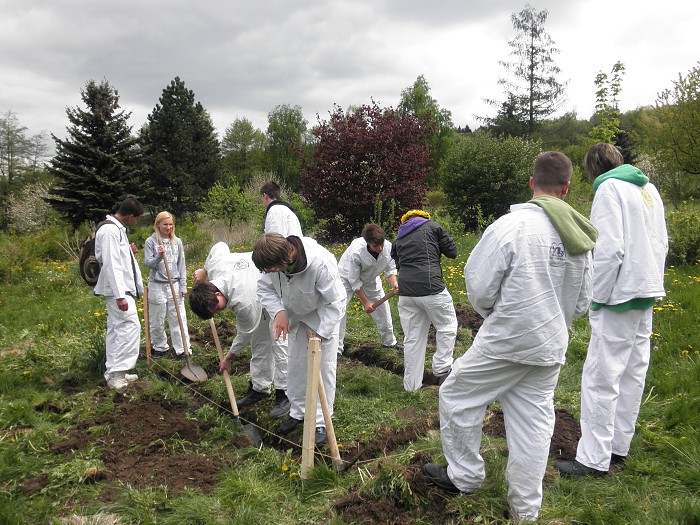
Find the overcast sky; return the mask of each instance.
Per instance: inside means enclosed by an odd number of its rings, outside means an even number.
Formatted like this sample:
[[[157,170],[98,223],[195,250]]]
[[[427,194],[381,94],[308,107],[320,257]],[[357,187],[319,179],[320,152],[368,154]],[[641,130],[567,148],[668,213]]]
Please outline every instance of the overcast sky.
[[[497,80],[505,74],[498,60],[510,60],[508,43],[515,35],[509,16],[525,7],[525,1],[505,0],[197,0],[0,0],[0,112],[13,111],[30,136],[45,130],[63,138],[67,124],[66,107],[82,106],[80,91],[89,79],[109,81],[119,92],[121,108],[133,112],[129,122],[134,131],[141,127],[169,82],[178,75],[209,112],[220,135],[238,117],[245,117],[264,132],[268,113],[280,104],[300,105],[311,128],[317,121],[316,114],[325,120],[335,103],[343,108],[377,101],[382,107],[397,105],[402,91],[423,74],[440,106],[451,111],[454,125],[478,126],[475,116],[493,116],[494,110],[483,103],[484,98],[504,99]],[[564,111],[576,111],[580,118],[589,118],[595,108],[595,74],[609,71],[618,60],[627,66],[619,104],[623,111],[654,103],[659,92],[670,87],[680,72],[684,75],[700,60],[700,3],[696,0],[556,0],[530,2],[536,9],[550,12],[545,27],[561,52],[555,60],[562,70],[560,81],[569,81]]]

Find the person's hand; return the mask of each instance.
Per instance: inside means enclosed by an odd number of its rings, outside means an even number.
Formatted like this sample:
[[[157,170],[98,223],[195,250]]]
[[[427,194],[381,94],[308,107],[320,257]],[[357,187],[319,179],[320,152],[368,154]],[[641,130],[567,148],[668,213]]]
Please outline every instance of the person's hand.
[[[185,291],[181,291],[180,294],[182,298],[183,296],[183,299],[186,295],[187,293],[186,289]]]
[[[393,292],[394,290],[395,295],[398,295],[399,291],[398,281],[392,286]]]
[[[204,268],[200,268],[196,270],[195,271],[193,275],[194,283],[195,284],[197,284],[206,280],[207,278],[207,272]]]
[[[138,252],[138,248],[134,242],[130,243],[130,246],[132,253],[136,254]]]
[[[128,303],[126,299],[124,298],[118,298],[116,301],[119,310],[123,311],[127,311],[128,309]]]
[[[376,310],[370,302],[369,301],[363,305],[366,313],[370,314],[374,312]]]
[[[161,244],[160,243],[157,247],[157,252],[161,254],[165,253],[165,246]]]
[[[281,336],[283,340],[286,340],[290,330],[289,322],[287,314],[285,310],[280,310],[277,314],[274,320],[273,325],[273,329],[274,339],[278,340]]]
[[[227,355],[220,361],[219,368],[219,372],[222,373],[225,371],[229,373],[230,375],[231,371],[231,363],[232,357],[233,357],[231,353],[227,353]]]

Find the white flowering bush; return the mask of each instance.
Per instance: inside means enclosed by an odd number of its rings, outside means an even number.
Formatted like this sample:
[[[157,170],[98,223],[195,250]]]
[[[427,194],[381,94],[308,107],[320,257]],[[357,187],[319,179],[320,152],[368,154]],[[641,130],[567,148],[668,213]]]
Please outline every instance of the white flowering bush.
[[[40,182],[26,185],[23,189],[11,202],[9,208],[9,215],[10,223],[18,233],[35,233],[43,227],[56,220],[56,214],[46,201],[49,187],[46,183]]]

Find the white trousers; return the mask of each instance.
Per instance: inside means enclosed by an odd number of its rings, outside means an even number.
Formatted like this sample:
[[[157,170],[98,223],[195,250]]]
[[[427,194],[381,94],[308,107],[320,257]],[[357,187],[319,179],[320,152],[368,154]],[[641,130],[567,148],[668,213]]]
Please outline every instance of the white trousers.
[[[288,349],[289,353],[287,395],[290,402],[290,416],[299,420],[304,419],[307,377],[308,347],[307,324],[300,323],[288,334]],[[332,416],[336,387],[337,352],[338,338],[338,327],[329,339],[322,339],[321,346],[321,357],[320,372],[324,385],[330,412]],[[318,402],[316,408],[316,427],[326,427],[320,403]]]
[[[653,308],[617,312],[604,309],[589,312],[591,336],[582,375],[581,394],[581,415],[580,419],[582,436],[578,444],[576,460],[597,470],[608,471],[612,453],[624,456],[628,454],[643,394],[650,357],[650,342]]]
[[[396,345],[397,341],[393,331],[393,326],[390,307],[388,301],[381,304],[374,312],[370,314],[376,326],[381,338],[383,346],[392,346]],[[362,289],[369,301],[373,303],[382,297],[384,294],[380,278],[377,276],[376,281],[368,283],[363,283]],[[347,312],[347,308],[351,301],[354,294],[353,290],[346,287],[346,313],[342,317],[340,321],[339,336],[338,353],[342,354],[344,347],[344,339],[346,331]]]
[[[458,325],[452,297],[445,288],[440,294],[418,297],[400,296],[398,304],[400,319],[404,334],[404,389],[409,392],[419,390],[423,383],[423,379],[429,327],[432,322],[436,332],[436,350],[432,359],[432,374],[442,374],[450,370],[453,360],[453,352],[457,333]]]
[[[542,503],[542,482],[546,467],[555,421],[553,398],[561,366],[535,366],[494,359],[485,356],[473,347],[453,363],[452,371],[439,390],[442,450],[448,463],[448,476],[460,490],[468,492],[480,487],[485,477],[484,462],[480,452],[483,419],[488,405],[499,399],[503,411],[509,455],[506,470],[509,505],[521,520],[535,520]]]
[[[109,380],[113,372],[120,372],[129,370],[135,367],[139,353],[141,327],[134,298],[130,296],[126,297],[128,305],[127,311],[123,311],[118,308],[115,297],[104,296],[107,312],[106,345],[106,370],[104,374],[105,379]]]
[[[276,389],[287,390],[287,371],[288,361],[286,341],[274,341],[271,320],[265,309],[263,310],[261,320],[252,334],[251,343],[251,355],[250,368],[251,380],[254,390],[261,392],[270,392],[273,382]]]
[[[165,352],[169,350],[165,328],[165,320],[167,315],[172,344],[177,355],[184,354],[182,335],[169,283],[150,282],[148,291],[149,323],[151,345],[155,351]],[[179,310],[185,332],[185,338],[188,350],[191,354],[190,338],[188,331],[184,300],[180,293],[178,283],[173,283],[178,301],[177,306]]]

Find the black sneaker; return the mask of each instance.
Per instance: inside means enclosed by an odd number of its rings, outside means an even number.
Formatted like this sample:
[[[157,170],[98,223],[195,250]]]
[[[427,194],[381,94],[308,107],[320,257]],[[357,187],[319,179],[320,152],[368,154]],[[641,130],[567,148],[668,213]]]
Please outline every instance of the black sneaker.
[[[154,351],[152,352],[151,353],[151,358],[155,360],[161,359],[167,356],[169,352],[165,351],[166,352],[159,351]]]
[[[450,479],[447,472],[447,467],[442,466],[432,463],[427,463],[422,468],[422,473],[431,483],[448,492],[453,494],[457,494],[461,492]]]
[[[435,374],[435,377],[437,381],[437,385],[440,386],[442,385],[452,370],[450,368],[449,370],[443,373],[439,374]]]
[[[319,446],[323,444],[327,441],[327,432],[325,427],[316,427],[315,438],[315,446]]]
[[[561,476],[570,478],[577,477],[587,476],[602,477],[606,476],[609,472],[599,470],[586,466],[575,460],[573,461],[558,461],[554,463],[554,468],[558,470]]]
[[[252,405],[256,403],[265,398],[269,397],[269,393],[259,392],[253,389],[252,381],[251,383],[250,381],[248,390],[244,396],[238,402],[238,408],[244,408]]]
[[[279,419],[288,415],[290,410],[290,402],[286,395],[286,391],[279,389],[275,389],[275,403],[274,407],[270,410],[270,415],[272,418]]]
[[[278,426],[277,431],[280,435],[286,435],[292,432],[297,426],[303,422],[303,420],[299,420],[290,416],[285,420]]]
[[[625,455],[620,455],[613,453],[611,455],[610,465],[622,465],[626,462],[627,456]]]

